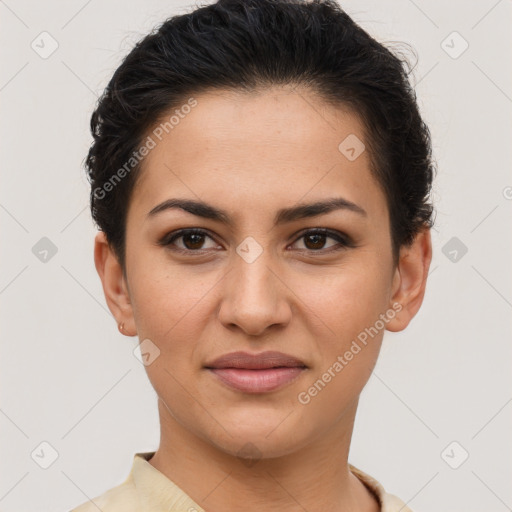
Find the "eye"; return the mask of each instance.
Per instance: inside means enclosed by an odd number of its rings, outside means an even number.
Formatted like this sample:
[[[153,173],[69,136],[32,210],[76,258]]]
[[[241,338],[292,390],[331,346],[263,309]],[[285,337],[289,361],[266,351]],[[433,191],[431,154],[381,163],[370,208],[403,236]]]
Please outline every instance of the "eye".
[[[159,241],[159,245],[166,247],[173,251],[190,254],[195,252],[201,254],[203,250],[212,249],[217,249],[218,245],[212,237],[204,230],[196,228],[189,228],[180,230],[167,234]],[[298,250],[312,253],[317,252],[323,253],[345,249],[349,247],[355,247],[354,243],[348,236],[338,232],[329,230],[325,228],[319,228],[306,231],[297,239],[295,243],[304,238],[305,248],[299,248]],[[326,240],[329,239],[334,240],[338,243],[325,248]],[[204,247],[205,239],[209,239],[215,244],[210,247]]]
[[[195,228],[193,229],[185,229],[174,232],[167,235],[161,240],[159,242],[160,245],[168,247],[173,250],[186,253],[195,252],[199,252],[204,249],[208,249],[208,247],[203,247],[205,238],[208,238],[213,241],[213,239],[206,231]],[[181,245],[176,245],[176,241],[181,239]],[[217,247],[216,243],[215,247]]]
[[[309,252],[327,252],[339,250],[349,247],[356,247],[349,237],[338,232],[329,230],[324,228],[320,229],[315,229],[306,231],[299,237],[295,243],[303,238],[304,240],[305,249],[298,249],[301,250],[305,250]],[[338,242],[338,244],[334,244],[326,248],[324,247],[327,239],[329,238]]]

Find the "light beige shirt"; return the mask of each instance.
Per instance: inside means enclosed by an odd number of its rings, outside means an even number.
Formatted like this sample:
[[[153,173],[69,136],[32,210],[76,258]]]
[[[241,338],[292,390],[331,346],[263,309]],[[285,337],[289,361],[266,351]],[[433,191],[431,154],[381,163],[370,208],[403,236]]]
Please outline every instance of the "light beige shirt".
[[[74,509],[70,512],[205,512],[203,508],[195,502],[180,488],[172,481],[148,462],[155,452],[135,453],[130,474],[124,482]],[[379,482],[367,474],[349,464],[350,469],[376,497],[380,504],[382,512],[413,512],[404,502],[395,496],[386,492]]]

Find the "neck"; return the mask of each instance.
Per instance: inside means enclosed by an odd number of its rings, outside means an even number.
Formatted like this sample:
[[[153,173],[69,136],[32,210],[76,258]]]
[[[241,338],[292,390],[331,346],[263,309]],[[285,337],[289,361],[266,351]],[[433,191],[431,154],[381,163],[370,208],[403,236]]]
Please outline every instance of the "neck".
[[[288,454],[267,458],[249,443],[244,451],[253,458],[243,458],[232,454],[197,436],[175,420],[160,399],[159,402],[161,432],[160,447],[148,462],[175,483],[203,508],[209,512],[218,512],[227,510],[295,512],[299,510],[330,512],[379,512],[380,508],[375,497],[356,476],[351,473],[348,466],[348,455],[357,404],[329,431],[324,433],[311,443]]]

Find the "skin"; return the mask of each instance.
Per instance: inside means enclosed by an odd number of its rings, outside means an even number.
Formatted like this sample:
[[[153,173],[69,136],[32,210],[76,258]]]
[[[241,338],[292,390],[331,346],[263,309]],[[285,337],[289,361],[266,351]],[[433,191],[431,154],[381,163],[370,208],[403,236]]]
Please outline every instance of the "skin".
[[[101,231],[95,238],[95,261],[109,308],[126,335],[152,340],[161,353],[145,370],[158,396],[161,431],[160,447],[149,463],[172,480],[207,511],[342,511],[373,512],[381,510],[375,498],[348,469],[347,460],[359,397],[377,361],[384,331],[403,331],[422,305],[432,252],[429,229],[421,230],[410,247],[401,247],[398,267],[393,267],[389,218],[385,195],[371,173],[368,150],[350,162],[337,147],[350,133],[365,141],[364,129],[357,114],[328,105],[307,90],[276,87],[251,94],[218,90],[195,96],[199,104],[149,152],[128,209],[126,235],[126,276]],[[253,395],[229,389],[203,366],[218,356],[238,350],[253,352],[277,350],[299,358],[309,367],[295,380],[274,392]],[[306,406],[298,401],[298,394],[308,390],[367,327],[374,326],[380,315],[392,309],[398,303],[401,309]],[[344,209],[276,226],[272,223],[278,209],[340,196],[364,208],[366,216]],[[172,208],[148,218],[148,211],[169,198],[199,199],[224,210],[233,218],[231,226]],[[165,235],[183,228],[202,228],[209,233],[198,239],[187,237],[176,239],[173,246],[190,251],[184,255],[157,243]],[[303,229],[328,228],[351,237],[356,247],[343,247],[329,235],[319,241],[304,235]],[[250,264],[235,251],[246,237],[253,237],[264,251]],[[256,450],[253,462],[236,456],[248,442]]]

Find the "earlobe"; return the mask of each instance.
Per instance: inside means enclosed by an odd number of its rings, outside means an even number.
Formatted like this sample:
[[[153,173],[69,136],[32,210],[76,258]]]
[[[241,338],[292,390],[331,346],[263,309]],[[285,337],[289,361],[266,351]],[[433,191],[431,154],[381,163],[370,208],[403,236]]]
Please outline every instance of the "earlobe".
[[[395,306],[394,308],[397,312],[394,318],[388,322],[386,329],[393,332],[397,332],[405,329],[420,308],[425,294],[426,284],[432,256],[432,249],[430,228],[425,228],[416,235],[410,246],[401,247],[399,261],[393,279],[390,307],[396,304],[400,304],[401,308]]]
[[[136,331],[132,307],[128,289],[122,269],[117,257],[112,249],[109,245],[104,232],[100,231],[95,237],[94,256],[95,266],[101,280],[106,302],[118,325],[123,325],[123,329],[122,333],[128,336],[136,336]]]

